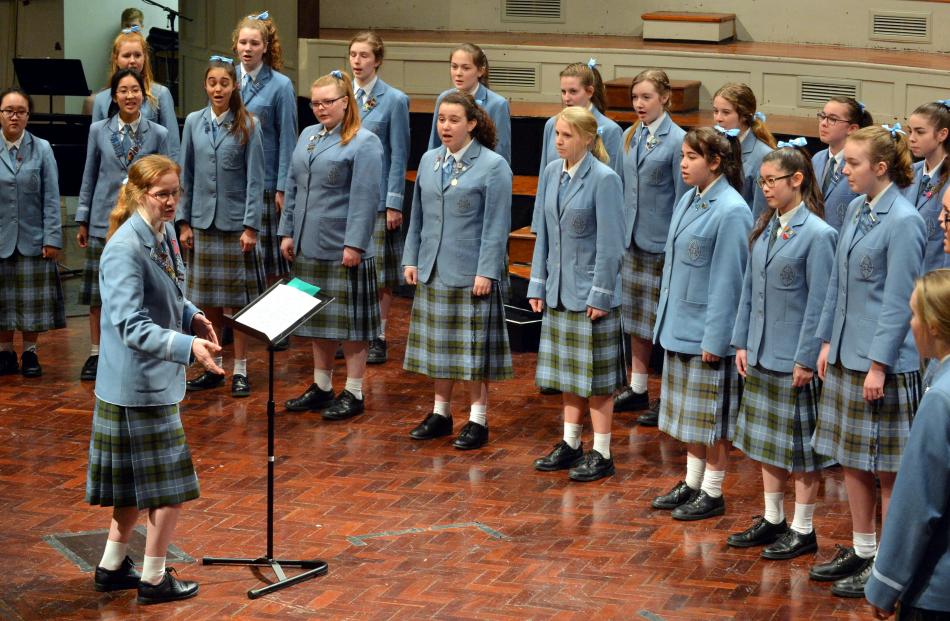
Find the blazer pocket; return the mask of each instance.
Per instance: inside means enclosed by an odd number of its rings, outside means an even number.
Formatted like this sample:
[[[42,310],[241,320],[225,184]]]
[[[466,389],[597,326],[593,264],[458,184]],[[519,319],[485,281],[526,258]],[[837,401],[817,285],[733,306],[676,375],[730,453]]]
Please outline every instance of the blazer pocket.
[[[21,170],[19,174],[22,175],[25,180],[25,188],[28,193],[39,193],[41,186],[41,179],[40,170],[37,168],[29,168],[31,169]]]
[[[364,123],[363,127],[373,133],[382,140],[385,138],[388,138],[386,124],[383,122],[371,122],[369,123]]]
[[[655,164],[647,172],[645,176],[647,184],[653,186],[661,186],[665,185],[666,181],[664,177],[663,167]],[[668,161],[663,163],[668,165]]]
[[[462,276],[475,276],[479,260],[481,239],[460,239],[456,240],[456,254],[459,272]]]
[[[268,128],[274,124],[274,106],[270,105],[255,105],[254,109],[250,110],[261,124],[262,129]]]
[[[482,195],[480,188],[471,188],[459,191],[453,198],[452,209],[455,214],[469,219],[479,212],[484,201]]]
[[[877,319],[861,316],[856,321],[857,325],[856,330],[859,336],[856,340],[855,347],[855,352],[862,357],[867,357],[870,344],[873,339],[877,324]]]
[[[345,187],[349,185],[350,177],[350,166],[348,161],[344,160],[329,160],[326,164],[324,172],[324,185],[328,187]]]
[[[323,217],[319,219],[318,247],[325,252],[342,252],[347,224],[347,218],[339,218]]]
[[[586,208],[582,209],[578,208],[574,209],[568,208],[563,217],[564,223],[571,237],[578,238],[592,236],[595,232],[595,228],[594,210],[590,208]]]
[[[133,368],[135,393],[154,393],[166,390],[170,384],[169,365],[163,360],[138,352],[133,352]]]
[[[672,330],[673,336],[680,340],[691,342],[701,342],[702,338],[702,331],[696,331],[696,325],[704,325],[707,306],[705,302],[701,303],[682,299],[677,302],[680,308],[680,314],[685,317],[673,317],[672,326]]]
[[[858,280],[869,282],[874,282],[881,281],[886,274],[886,258],[884,249],[872,247],[860,248],[853,252],[851,258],[851,269]]]
[[[769,349],[774,358],[785,361],[793,361],[797,348],[801,325],[796,322],[777,321],[771,329],[768,338]]]
[[[595,265],[574,265],[575,277],[575,281],[578,291],[584,293],[589,292],[593,285],[593,281],[595,273]]]
[[[231,170],[239,170],[243,168],[245,159],[244,154],[244,149],[239,147],[232,147],[225,150],[222,156],[222,165],[224,169]]]
[[[784,258],[780,256],[774,259],[774,266],[773,270],[777,277],[770,278],[770,283],[773,288],[780,290],[796,290],[802,288],[804,281],[804,258]]]
[[[685,242],[684,251],[678,254],[681,262],[691,266],[698,267],[704,266],[709,263],[711,256],[713,243],[711,237],[705,236],[691,235]]]

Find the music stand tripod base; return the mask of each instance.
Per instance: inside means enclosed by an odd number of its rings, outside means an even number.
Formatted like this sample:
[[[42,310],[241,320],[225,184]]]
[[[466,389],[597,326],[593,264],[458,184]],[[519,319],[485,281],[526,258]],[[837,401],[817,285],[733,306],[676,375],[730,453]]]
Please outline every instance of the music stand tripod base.
[[[321,575],[325,575],[328,571],[328,564],[321,560],[281,560],[262,557],[254,559],[204,557],[202,561],[202,565],[236,565],[256,567],[270,567],[274,572],[277,580],[270,584],[250,590],[246,593],[250,599],[256,599],[267,594],[305,581]],[[302,568],[304,571],[296,575],[288,577],[283,571],[284,567]]]

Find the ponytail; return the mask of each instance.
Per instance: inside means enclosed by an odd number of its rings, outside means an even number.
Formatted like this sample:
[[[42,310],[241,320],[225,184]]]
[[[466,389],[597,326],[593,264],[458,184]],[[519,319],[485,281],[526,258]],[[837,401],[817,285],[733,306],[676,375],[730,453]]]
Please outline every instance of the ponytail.
[[[913,182],[914,178],[912,159],[907,137],[898,124],[894,127],[884,126],[871,126],[857,130],[846,138],[848,142],[865,142],[868,146],[869,157],[872,164],[883,162],[887,165],[887,175],[899,188],[906,188]]]
[[[554,119],[564,121],[582,135],[592,139],[590,151],[595,158],[605,164],[609,164],[610,158],[602,139],[600,130],[597,125],[597,120],[589,110],[578,106],[572,106],[562,109]]]
[[[573,63],[568,65],[560,72],[559,77],[577,77],[583,87],[592,89],[591,102],[596,109],[605,115],[607,109],[606,102],[606,88],[601,75],[596,65],[596,60],[592,58],[586,63]]]
[[[731,136],[716,129],[705,127],[691,129],[685,136],[683,142],[691,149],[702,156],[708,164],[712,165],[715,160],[719,158],[719,167],[717,172],[723,175],[732,187],[738,192],[742,191],[744,184],[743,171],[741,158],[742,152],[737,132]]]
[[[484,70],[481,76],[478,81],[487,88],[490,88],[489,83],[489,63],[486,55],[480,47],[472,43],[462,43],[451,50],[449,61],[456,51],[462,51],[470,55],[475,66],[479,69]]]
[[[347,73],[335,70],[313,82],[310,89],[331,85],[336,86],[340,95],[347,98],[347,107],[341,125],[340,135],[342,145],[346,145],[357,133],[361,126],[361,118],[358,111],[358,104],[355,97],[350,76]]]
[[[714,96],[723,98],[732,105],[740,119],[741,123],[748,127],[759,140],[775,150],[777,144],[774,137],[765,125],[766,118],[764,114],[757,111],[757,103],[754,93],[748,85],[741,83],[728,83],[719,89]]]
[[[213,69],[218,68],[226,70],[234,86],[228,102],[228,106],[234,117],[233,125],[230,131],[238,136],[240,145],[246,145],[248,141],[255,122],[253,116],[244,106],[235,69],[233,62],[228,62],[220,57],[212,57],[205,73],[205,82],[209,72]]]
[[[466,121],[476,120],[476,124],[471,133],[472,137],[482,145],[493,150],[497,143],[495,125],[486,111],[475,103],[474,99],[469,93],[458,91],[452,91],[441,100],[440,105],[451,104],[461,105],[465,113]],[[438,117],[438,109],[434,112]]]
[[[924,104],[915,109],[912,114],[927,118],[932,126],[935,133],[939,132],[944,129],[950,129],[950,100],[940,100]],[[934,193],[939,193],[946,184],[950,173],[950,162],[945,160],[940,169],[939,179],[933,181],[934,187]],[[940,146],[946,157],[950,156],[950,130]]]
[[[779,148],[765,155],[761,163],[772,162],[776,163],[783,174],[793,175],[800,172],[804,178],[798,190],[807,209],[819,217],[824,219],[824,201],[807,151],[805,146],[798,147],[789,143],[781,143]],[[768,208],[761,213],[754,226],[749,238],[750,247],[768,226],[776,210]]]

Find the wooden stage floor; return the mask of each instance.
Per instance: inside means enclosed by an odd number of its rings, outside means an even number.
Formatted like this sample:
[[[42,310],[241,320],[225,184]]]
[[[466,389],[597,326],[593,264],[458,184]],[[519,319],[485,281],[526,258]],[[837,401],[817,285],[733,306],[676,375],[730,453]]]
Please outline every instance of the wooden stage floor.
[[[530,464],[561,437],[558,397],[540,397],[533,384],[534,354],[515,355],[516,379],[491,387],[489,419],[492,442],[480,451],[460,452],[450,447],[451,437],[420,444],[406,434],[431,408],[431,381],[401,371],[409,301],[397,298],[392,311],[389,363],[368,370],[366,413],[354,420],[327,424],[315,414],[289,414],[277,409],[276,556],[286,558],[322,558],[330,563],[330,574],[253,601],[244,592],[262,583],[248,568],[175,563],[182,577],[201,582],[199,597],[175,604],[139,608],[131,592],[101,595],[92,589],[92,577],[47,543],[43,537],[101,529],[108,525],[109,510],[83,504],[93,385],[75,380],[89,348],[86,318],[70,319],[68,328],[43,338],[39,352],[46,374],[39,380],[0,376],[0,519],[0,559],[9,572],[0,593],[1,619],[475,619],[641,619],[666,621],[704,619],[867,619],[871,611],[864,601],[834,598],[826,585],[808,581],[811,555],[788,562],[763,561],[756,550],[735,550],[724,545],[728,533],[745,528],[763,505],[758,468],[735,452],[726,481],[727,515],[698,523],[674,522],[667,513],[650,510],[649,500],[679,481],[685,469],[682,449],[653,429],[636,428],[629,413],[617,416],[612,447],[618,474],[591,484],[571,483],[563,473],[536,473]],[[173,543],[189,556],[258,556],[264,552],[266,435],[264,351],[256,348],[249,363],[256,392],[249,400],[232,400],[225,388],[186,398],[182,414],[201,482],[202,497],[185,505]],[[825,473],[815,521],[822,559],[831,558],[834,543],[850,544],[850,524],[840,470]],[[312,364],[308,345],[298,339],[289,352],[278,354],[278,405],[310,384]],[[467,415],[467,404],[453,407],[457,430]],[[340,364],[334,383],[341,389],[344,372]]]

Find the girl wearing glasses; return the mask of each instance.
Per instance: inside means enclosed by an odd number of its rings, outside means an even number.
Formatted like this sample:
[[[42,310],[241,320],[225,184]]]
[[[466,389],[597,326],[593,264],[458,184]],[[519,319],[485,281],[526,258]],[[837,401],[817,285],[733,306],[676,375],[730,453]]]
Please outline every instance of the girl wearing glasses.
[[[908,119],[908,137],[910,149],[914,157],[922,159],[914,165],[914,181],[903,192],[905,198],[916,206],[926,225],[928,238],[924,258],[923,273],[942,267],[947,263],[943,248],[943,233],[940,226],[940,216],[942,199],[947,190],[947,182],[950,175],[950,165],[947,161],[947,156],[950,151],[950,99],[920,105]]]
[[[213,56],[205,73],[204,85],[210,105],[192,113],[186,118],[181,157],[183,193],[176,218],[180,226],[180,241],[191,253],[188,264],[188,298],[204,308],[219,334],[223,331],[223,312],[231,313],[245,306],[264,290],[264,277],[257,244],[261,221],[264,170],[261,128],[243,105],[237,86],[236,72],[231,59]],[[233,397],[247,397],[250,393],[247,366],[247,340],[242,332],[234,330],[234,362],[231,391]],[[202,375],[187,382],[188,390],[203,390],[223,384],[224,376],[205,371]],[[218,367],[223,366],[223,358],[214,360]]]
[[[314,381],[300,397],[286,401],[289,411],[323,410],[322,417],[328,420],[343,420],[364,412],[363,383],[369,341],[379,334],[377,282],[372,235],[381,193],[383,149],[377,136],[362,126],[349,75],[335,71],[316,80],[311,87],[311,105],[319,123],[303,130],[294,152],[287,185],[287,200],[280,225],[281,249],[286,259],[293,262],[293,275],[319,286],[336,301],[298,329],[296,335],[312,338]],[[344,388],[334,399],[332,373],[335,350],[342,340],[347,376]]]
[[[108,226],[108,218],[130,166],[136,161],[149,154],[160,154],[172,157],[168,142],[169,132],[161,125],[145,118],[141,113],[145,90],[144,76],[132,69],[119,69],[112,77],[110,90],[112,101],[109,118],[93,123],[90,127],[86,159],[75,220],[80,226],[76,237],[79,247],[85,249],[86,258],[83,274],[83,281],[78,303],[90,306],[90,354],[82,368],[80,376],[82,380],[95,380],[99,353],[101,299],[100,294],[99,265]]]
[[[413,197],[412,216],[402,263],[407,284],[416,286],[403,368],[434,378],[434,409],[410,434],[413,439],[424,440],[451,434],[453,428],[450,405],[455,382],[468,381],[471,400],[469,420],[452,444],[460,450],[478,449],[488,441],[487,407],[488,382],[512,377],[512,367],[499,282],[506,267],[504,257],[510,226],[512,172],[502,157],[491,150],[496,138],[491,120],[466,92],[450,92],[442,100],[437,111],[438,127],[443,146],[426,152],[421,160]]]
[[[741,83],[729,83],[720,88],[715,94],[713,100],[713,111],[716,124],[728,130],[736,129],[740,131],[739,139],[742,149],[742,161],[744,177],[744,183],[741,194],[752,210],[753,218],[757,218],[767,207],[764,195],[757,183],[762,160],[766,154],[776,147],[776,141],[765,124],[766,116],[756,110],[757,106],[755,95],[748,85]]]
[[[251,15],[240,20],[232,34],[232,47],[240,62],[237,68],[238,85],[244,105],[261,127],[264,158],[263,204],[259,245],[266,273],[270,279],[287,273],[289,268],[280,251],[280,241],[277,231],[282,210],[291,159],[297,139],[297,119],[296,96],[290,79],[280,72],[282,65],[282,48],[276,25],[267,12]]]
[[[64,299],[56,261],[62,245],[62,232],[57,167],[51,147],[47,141],[32,135],[26,128],[33,105],[31,97],[20,89],[11,88],[0,92],[0,125],[3,137],[3,149],[0,153],[0,232],[0,288],[0,375],[13,374],[19,370],[25,377],[38,377],[43,373],[36,351],[38,334],[47,330],[65,327]],[[22,332],[23,347],[19,365],[13,346],[14,333],[17,329]]]
[[[809,575],[816,581],[836,581],[831,592],[843,597],[862,597],[876,551],[875,518],[878,479],[881,488],[882,516],[886,517],[894,481],[920,395],[919,356],[908,328],[911,313],[907,303],[921,269],[926,239],[926,227],[916,208],[900,194],[913,180],[910,151],[903,130],[873,125],[853,132],[846,141],[844,174],[857,197],[851,204],[840,234],[823,311],[816,334],[822,341],[817,370],[823,384],[813,445],[819,455],[828,456],[843,466],[853,529],[853,547],[842,548],[831,561],[813,566]]]
[[[820,387],[815,375],[821,341],[814,336],[827,291],[828,272],[834,256],[837,232],[822,220],[823,204],[803,137],[780,145],[764,157],[758,181],[770,207],[760,216],[750,236],[750,253],[732,341],[736,351],[736,367],[744,382],[734,441],[736,447],[761,464],[765,506],[764,514],[746,530],[729,536],[727,544],[734,547],[766,546],[761,555],[767,559],[789,559],[818,549],[812,522],[821,468],[830,464],[815,454],[810,442],[815,423]],[[784,489],[790,471],[795,482],[795,514],[790,528],[784,513]]]
[[[662,380],[659,429],[687,445],[686,478],[651,503],[654,509],[672,510],[675,520],[700,520],[725,513],[722,486],[741,393],[731,342],[749,251],[748,236],[752,226],[751,213],[739,190],[744,187],[739,132],[708,128],[688,131],[682,145],[681,173],[684,181],[693,188],[681,198],[674,212],[666,245],[654,338],[666,351]]]
[[[172,95],[168,88],[154,81],[147,42],[141,32],[141,26],[133,26],[122,30],[115,39],[112,47],[110,75],[121,69],[130,69],[142,74],[144,99],[141,108],[143,118],[163,126],[167,131],[168,151],[171,157],[177,158],[180,146],[179,127]],[[113,101],[109,88],[96,94],[93,105],[91,122],[95,123],[112,115],[110,111]]]
[[[97,376],[85,495],[87,503],[111,508],[112,517],[107,542],[93,579],[96,591],[137,590],[139,604],[153,604],[189,598],[197,594],[198,583],[177,579],[165,565],[167,550],[183,503],[199,497],[198,481],[179,414],[179,404],[185,393],[185,367],[195,360],[213,372],[221,372],[212,358],[220,349],[212,324],[184,295],[185,274],[173,224],[180,189],[179,166],[169,158],[153,155],[134,162],[108,220],[107,245],[102,255],[102,279],[103,321],[101,374]],[[127,554],[128,542],[141,512],[148,511],[144,563],[140,574]]]
[[[848,136],[854,132],[873,123],[872,117],[863,104],[851,97],[832,97],[824,106],[822,112],[817,114],[820,141],[829,146],[812,157],[813,167],[825,205],[824,220],[838,232],[842,227],[848,207],[857,196],[851,189],[842,173],[844,165],[844,145]]]
[[[404,243],[402,231],[406,167],[409,155],[409,99],[403,92],[385,83],[377,74],[384,57],[384,44],[375,32],[368,31],[357,34],[351,39],[349,49],[349,64],[353,72],[362,125],[380,139],[384,153],[381,182],[381,199],[377,212],[373,238],[377,269],[381,323],[380,334],[369,343],[368,364],[381,364],[387,361],[386,333],[387,319],[393,296],[392,291],[403,283],[400,267]]]
[[[454,87],[441,93],[436,101],[429,141],[429,149],[439,148],[442,144],[438,128],[438,112],[442,99],[451,92],[460,91],[470,94],[474,99],[476,104],[485,109],[495,126],[496,144],[493,150],[501,155],[510,166],[511,160],[511,130],[510,107],[507,99],[489,89],[489,65],[487,57],[480,47],[471,43],[463,43],[455,48],[450,55],[450,74]]]
[[[634,78],[631,91],[631,100],[639,121],[625,133],[622,168],[626,219],[625,240],[626,247],[622,273],[622,311],[624,331],[629,334],[632,354],[630,384],[614,400],[614,412],[649,410],[636,419],[640,425],[657,426],[659,401],[650,402],[647,390],[648,369],[653,347],[653,332],[664,264],[664,249],[674,208],[688,188],[680,172],[682,143],[685,133],[668,114],[672,91],[668,75],[660,69],[647,69]]]

